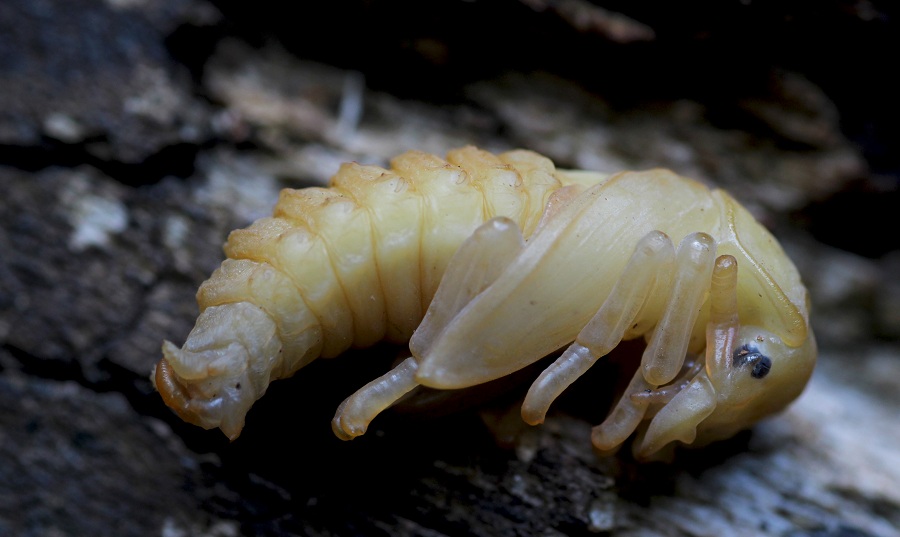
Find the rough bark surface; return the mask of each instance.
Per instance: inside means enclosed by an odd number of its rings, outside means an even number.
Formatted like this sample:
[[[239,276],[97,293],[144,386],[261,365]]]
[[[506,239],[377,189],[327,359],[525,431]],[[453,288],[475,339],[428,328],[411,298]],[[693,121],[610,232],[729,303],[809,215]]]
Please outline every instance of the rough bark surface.
[[[900,249],[896,225],[900,176],[897,86],[877,60],[898,46],[893,7],[879,2],[826,2],[815,9],[710,2],[659,10],[642,1],[619,13],[621,3],[569,1],[444,2],[329,2],[291,18],[277,2],[107,0],[100,2],[10,0],[0,6],[0,392],[0,535],[229,536],[242,535],[528,535],[884,537],[900,536]],[[784,413],[720,445],[680,452],[673,463],[640,465],[624,454],[601,459],[590,450],[589,427],[602,419],[610,369],[593,371],[574,386],[542,428],[498,426],[517,393],[496,397],[491,406],[440,416],[392,412],[379,419],[367,435],[347,444],[333,437],[328,423],[339,401],[389,366],[395,349],[378,348],[312,364],[294,378],[276,383],[250,413],[247,429],[236,442],[182,423],[164,407],[147,379],[163,338],[182,342],[196,315],[193,292],[221,261],[221,245],[228,232],[268,213],[280,188],[323,183],[346,159],[379,164],[410,148],[441,153],[466,143],[497,151],[520,146],[540,151],[562,166],[606,170],[662,166],[728,188],[777,234],[801,270],[812,295],[821,362],[805,394]]]

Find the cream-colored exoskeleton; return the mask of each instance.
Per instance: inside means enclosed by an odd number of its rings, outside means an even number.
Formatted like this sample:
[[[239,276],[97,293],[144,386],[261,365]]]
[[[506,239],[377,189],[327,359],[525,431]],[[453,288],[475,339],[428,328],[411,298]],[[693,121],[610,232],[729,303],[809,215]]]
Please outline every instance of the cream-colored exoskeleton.
[[[381,340],[408,342],[412,356],[344,401],[331,424],[336,435],[347,440],[364,433],[372,418],[419,385],[449,390],[472,386],[510,374],[562,348],[565,352],[534,381],[522,405],[522,418],[531,425],[542,422],[553,400],[600,358],[624,340],[643,337],[647,344],[638,369],[607,419],[593,430],[592,443],[603,452],[615,449],[636,431],[635,455],[646,459],[674,442],[701,444],[727,437],[784,407],[801,393],[815,364],[816,346],[808,322],[808,297],[796,270],[772,235],[729,195],[663,170],[611,174],[557,170],[549,160],[527,150],[494,155],[470,147],[449,152],[447,160],[412,151],[392,160],[392,170],[348,164],[333,178],[331,189],[284,190],[273,215],[232,233],[225,247],[228,258],[197,293],[202,313],[182,350],[167,341],[153,378],[166,403],[187,421],[237,437],[249,409],[272,380],[289,376],[318,356],[333,357],[352,346],[365,347]]]

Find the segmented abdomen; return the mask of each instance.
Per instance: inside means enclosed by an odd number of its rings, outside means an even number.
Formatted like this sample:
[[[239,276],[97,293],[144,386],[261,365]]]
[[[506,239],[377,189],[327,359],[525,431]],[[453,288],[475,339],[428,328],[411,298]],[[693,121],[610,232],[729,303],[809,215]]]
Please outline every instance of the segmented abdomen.
[[[247,228],[232,232],[224,249],[228,257],[197,293],[200,309],[233,302],[249,302],[263,309],[275,322],[283,347],[283,358],[272,373],[272,378],[286,377],[318,356],[334,357],[352,346],[365,347],[383,339],[405,343],[422,319],[452,254],[480,223],[501,214],[515,220],[527,237],[537,224],[550,194],[569,182],[581,180],[556,173],[550,160],[526,150],[495,155],[469,147],[449,152],[446,160],[420,152],[408,152],[391,160],[391,170],[352,163],[343,165],[331,181],[331,187],[282,191],[272,217],[260,219]]]

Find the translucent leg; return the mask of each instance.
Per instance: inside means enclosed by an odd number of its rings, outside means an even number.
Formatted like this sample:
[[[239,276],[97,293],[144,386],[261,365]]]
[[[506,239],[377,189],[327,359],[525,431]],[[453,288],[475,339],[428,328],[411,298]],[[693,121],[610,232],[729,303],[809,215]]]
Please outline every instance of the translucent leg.
[[[680,441],[688,444],[693,442],[696,437],[696,426],[714,412],[716,405],[716,394],[715,390],[706,374],[701,372],[667,404],[660,409],[651,422],[639,446],[635,445],[634,455],[639,459],[647,458],[673,441]]]
[[[450,260],[444,276],[422,322],[410,340],[410,349],[414,356],[407,359],[388,373],[369,383],[345,400],[337,409],[332,425],[334,434],[345,441],[364,434],[370,422],[381,412],[419,385],[415,380],[418,364],[415,356],[423,356],[431,344],[459,311],[498,277],[524,245],[521,233],[515,223],[503,217],[490,220],[478,228],[463,244]]]
[[[647,234],[638,244],[625,269],[602,306],[560,358],[544,370],[528,391],[522,407],[522,418],[531,425],[542,423],[551,403],[598,359],[612,350],[621,341],[626,330],[633,324],[652,289],[657,275],[670,269],[674,255],[674,249],[669,238],[662,232],[654,231]]]
[[[602,452],[609,452],[621,445],[637,428],[644,419],[654,398],[650,396],[658,387],[673,381],[682,368],[690,336],[711,281],[715,264],[717,275],[727,272],[727,263],[715,260],[715,243],[709,235],[695,232],[681,242],[676,257],[674,275],[669,281],[668,299],[647,348],[642,357],[642,365],[636,372],[625,392],[605,421],[592,430],[592,444]],[[715,399],[709,400],[711,386],[702,369],[656,416],[636,451],[639,456],[647,457],[673,439],[692,439],[691,431],[674,427],[678,413],[691,419],[701,420],[708,416],[715,404]],[[710,300],[717,300],[718,294],[714,283]],[[690,409],[684,405],[692,403],[696,406]]]
[[[710,289],[710,317],[706,337],[706,372],[714,384],[724,385],[725,378],[733,369],[733,353],[740,329],[737,302],[737,273],[738,267],[735,258],[729,255],[724,255],[717,258]]]
[[[332,428],[335,435],[342,440],[350,440],[365,433],[370,422],[381,412],[389,407],[418,385],[414,380],[417,364],[414,358],[410,357],[386,374],[367,384],[340,404],[332,421]]]
[[[676,256],[676,267],[671,291],[660,320],[642,357],[641,369],[645,378],[649,384],[656,386],[667,384],[675,378],[682,367],[693,328],[706,297],[715,260],[715,241],[706,233],[694,233],[686,237],[679,246]]]
[[[716,384],[720,385],[732,369],[732,353],[739,328],[737,304],[737,263],[731,255],[724,255],[716,259],[710,286],[710,316],[706,334],[706,368],[698,372],[687,386],[679,391],[654,417],[640,443],[635,445],[635,457],[647,458],[671,442],[693,443],[696,438],[698,425],[714,411],[717,405]]]
[[[655,387],[647,383],[639,368],[635,373],[624,393],[604,422],[592,429],[591,439],[595,448],[603,453],[610,453],[616,449],[633,433],[644,418],[651,401],[649,398],[631,398],[630,394],[649,392]]]
[[[494,282],[497,278],[524,246],[524,240],[519,229],[513,221],[504,217],[497,217],[483,224],[464,242],[448,263],[447,269],[421,323],[410,339],[410,349],[414,356],[421,357],[427,353],[428,348],[455,316],[478,294]]]

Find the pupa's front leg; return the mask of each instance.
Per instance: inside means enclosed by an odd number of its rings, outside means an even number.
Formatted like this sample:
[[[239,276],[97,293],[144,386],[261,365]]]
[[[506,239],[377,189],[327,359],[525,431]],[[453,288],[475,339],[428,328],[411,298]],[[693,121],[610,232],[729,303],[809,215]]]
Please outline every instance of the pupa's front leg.
[[[530,389],[522,408],[523,420],[533,424],[541,422],[553,400],[592,365],[599,358],[611,351],[622,339],[629,328],[645,314],[641,310],[650,293],[669,297],[642,361],[649,365],[640,369],[629,386],[629,392],[652,389],[673,379],[682,366],[691,330],[704,300],[715,255],[714,241],[706,234],[696,233],[684,238],[675,254],[670,239],[661,232],[651,232],[641,240],[621,276],[599,311],[560,358],[543,372]],[[594,431],[593,439],[598,448],[605,451],[615,447],[628,437],[642,420],[647,409],[645,401],[632,401],[623,398],[603,425]],[[668,381],[656,382],[658,375],[666,375],[675,368]]]
[[[706,233],[696,233],[686,237],[679,247],[676,263],[676,269],[671,281],[667,301],[642,358],[642,364],[635,373],[627,389],[605,421],[592,430],[592,443],[601,452],[613,451],[631,435],[645,418],[651,403],[655,402],[658,387],[671,383],[682,369],[691,333],[712,281],[731,276],[731,268],[725,261],[725,256],[717,263],[715,257],[716,249],[714,240]],[[700,395],[705,389],[698,374],[672,399],[691,400],[695,405],[667,404],[669,415],[676,407],[685,417],[689,414],[701,421],[708,413],[708,402]],[[733,286],[721,288],[714,286],[709,296],[715,305],[727,299],[728,292],[734,293]],[[654,440],[639,449],[643,457],[663,446]],[[659,431],[647,437],[659,439],[673,435]]]
[[[448,263],[447,269],[423,320],[411,338],[410,349],[413,355],[384,375],[367,384],[344,401],[337,410],[331,425],[335,435],[344,440],[349,440],[365,433],[370,422],[380,413],[419,385],[415,380],[418,364],[415,358],[427,354],[428,349],[454,317],[476,296],[493,282],[525,245],[521,232],[513,221],[500,216],[481,225],[461,246]]]
[[[731,369],[732,354],[740,329],[737,305],[737,264],[733,256],[723,255],[716,259],[709,290],[710,316],[706,331],[705,368],[695,372],[690,379],[684,379],[683,386],[659,411],[653,418],[639,442],[634,444],[634,452],[637,458],[646,459],[672,442],[678,441],[688,444],[693,443],[697,434],[697,426],[717,409],[718,399],[714,381]]]

